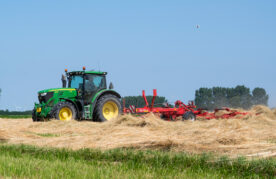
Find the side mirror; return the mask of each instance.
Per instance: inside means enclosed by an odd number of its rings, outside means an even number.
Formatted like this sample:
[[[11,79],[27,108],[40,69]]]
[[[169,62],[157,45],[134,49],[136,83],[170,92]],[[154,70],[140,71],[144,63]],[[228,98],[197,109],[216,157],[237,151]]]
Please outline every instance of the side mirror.
[[[112,83],[112,81],[109,86],[109,89],[114,89],[114,87]]]
[[[62,88],[66,88],[66,83],[67,83],[65,75],[62,74],[62,80],[61,78],[62,82]]]

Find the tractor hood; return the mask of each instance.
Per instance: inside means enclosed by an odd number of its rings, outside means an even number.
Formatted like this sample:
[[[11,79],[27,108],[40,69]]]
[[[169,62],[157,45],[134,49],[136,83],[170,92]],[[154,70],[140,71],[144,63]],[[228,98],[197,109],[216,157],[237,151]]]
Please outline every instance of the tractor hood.
[[[70,92],[74,92],[77,90],[74,88],[50,88],[52,89],[48,89],[42,90],[38,92],[39,94],[43,93],[54,92],[66,91]]]
[[[74,99],[77,95],[78,93],[76,89],[74,88],[51,88],[53,89],[48,89],[42,90],[38,92],[38,99],[40,103],[47,103],[52,101],[53,102],[60,99],[61,98],[71,99],[72,98]]]

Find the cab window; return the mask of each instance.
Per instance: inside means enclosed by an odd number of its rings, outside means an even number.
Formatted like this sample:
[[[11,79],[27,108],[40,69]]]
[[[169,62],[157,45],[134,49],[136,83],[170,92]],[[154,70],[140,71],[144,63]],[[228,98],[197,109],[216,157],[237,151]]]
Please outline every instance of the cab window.
[[[105,88],[106,84],[105,85],[105,80],[104,76],[89,74],[85,76],[85,91],[97,91],[99,89]]]
[[[69,84],[69,87],[78,89],[82,89],[83,83],[83,77],[81,76],[72,76]]]

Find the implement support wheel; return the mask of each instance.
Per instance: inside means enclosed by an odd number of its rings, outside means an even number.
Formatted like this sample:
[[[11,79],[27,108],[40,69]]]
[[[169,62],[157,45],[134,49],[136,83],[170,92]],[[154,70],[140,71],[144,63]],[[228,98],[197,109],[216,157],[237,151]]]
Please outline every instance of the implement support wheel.
[[[196,115],[191,111],[186,112],[182,117],[182,120],[188,120],[195,121],[196,119]]]

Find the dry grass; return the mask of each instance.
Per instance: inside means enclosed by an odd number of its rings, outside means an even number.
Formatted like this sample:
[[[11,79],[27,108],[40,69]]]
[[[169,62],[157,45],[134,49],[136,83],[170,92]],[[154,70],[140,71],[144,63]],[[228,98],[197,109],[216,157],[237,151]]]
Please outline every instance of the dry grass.
[[[275,131],[276,127],[276,111],[263,106],[256,106],[250,111],[252,115],[247,116],[242,119],[214,120],[202,120],[193,122],[189,121],[181,122],[172,122],[164,121],[152,114],[139,118],[128,115],[122,116],[118,119],[103,123],[98,123],[85,121],[79,122],[75,121],[65,122],[53,120],[49,122],[33,123],[31,119],[0,119],[0,141],[16,144],[21,143],[41,146],[62,147],[75,149],[86,148],[94,148],[107,149],[127,147],[142,149],[162,149],[180,151],[184,151],[193,153],[212,152],[234,156],[240,155],[257,156],[268,156],[275,155],[276,149],[276,135]],[[256,116],[255,113],[262,113]]]

